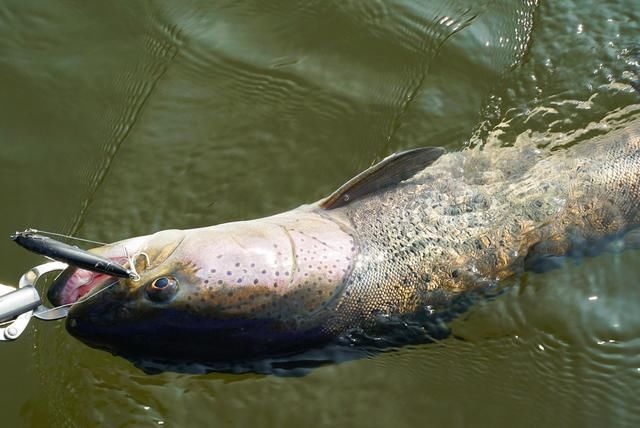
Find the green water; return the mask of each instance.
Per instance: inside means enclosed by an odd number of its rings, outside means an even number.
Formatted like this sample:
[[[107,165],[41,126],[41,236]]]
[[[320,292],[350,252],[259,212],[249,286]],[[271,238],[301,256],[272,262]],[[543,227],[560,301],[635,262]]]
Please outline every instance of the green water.
[[[0,184],[2,233],[33,227],[111,241],[168,228],[186,228],[273,214],[322,197],[357,172],[389,153],[413,147],[438,144],[454,151],[486,140],[506,145],[531,138],[541,144],[560,141],[575,142],[606,130],[606,124],[640,118],[640,100],[628,84],[639,76],[640,10],[636,1],[445,1],[390,0],[292,1],[92,2],[32,2],[15,0],[0,4]],[[34,322],[17,343],[0,343],[2,426],[348,426],[636,426],[640,421],[640,251],[603,255],[541,275],[525,275],[497,300],[479,304],[452,326],[457,338],[322,368],[299,378],[224,374],[190,375],[171,373],[149,376],[119,358],[89,348],[67,335],[61,323]],[[42,260],[1,239],[0,281],[14,284],[21,273]]]

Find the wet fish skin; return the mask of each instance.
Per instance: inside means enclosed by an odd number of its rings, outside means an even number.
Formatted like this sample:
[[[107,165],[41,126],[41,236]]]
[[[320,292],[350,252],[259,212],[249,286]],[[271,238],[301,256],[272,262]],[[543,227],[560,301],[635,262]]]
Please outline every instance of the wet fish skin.
[[[459,295],[531,268],[543,257],[570,254],[637,227],[640,221],[640,121],[634,121],[618,130],[568,148],[546,150],[525,144],[502,148],[484,147],[441,155],[434,163],[411,178],[376,190],[375,186],[339,207],[329,207],[320,202],[267,218],[183,231],[168,231],[127,240],[93,250],[98,254],[124,263],[125,254],[133,254],[140,281],[120,280],[116,285],[73,306],[66,324],[70,333],[89,344],[127,357],[206,362],[248,359],[299,352],[345,335],[354,329],[375,331],[380,319],[425,311],[447,310]],[[76,300],[80,286],[99,291],[107,282],[70,269],[54,285],[49,295],[52,301],[62,303]],[[163,302],[149,300],[148,292],[156,279],[170,276],[180,284],[171,299]],[[341,200],[333,195],[328,200]]]
[[[350,219],[359,245],[359,259],[345,287],[345,294],[335,309],[341,320],[336,323],[336,331],[354,323],[375,322],[376,316],[415,312],[421,308],[444,309],[457,294],[506,278],[533,267],[545,257],[590,251],[601,242],[623,234],[640,225],[640,121],[636,120],[621,129],[568,148],[551,152],[531,146],[477,149],[447,154],[417,176],[388,191],[359,200],[345,207],[344,216]]]

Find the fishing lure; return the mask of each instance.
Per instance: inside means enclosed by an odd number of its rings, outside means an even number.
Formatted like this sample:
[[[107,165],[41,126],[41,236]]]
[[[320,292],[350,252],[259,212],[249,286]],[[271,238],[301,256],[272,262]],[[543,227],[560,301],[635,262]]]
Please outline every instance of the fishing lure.
[[[24,248],[54,261],[33,267],[20,278],[18,287],[0,284],[0,341],[9,341],[17,339],[24,331],[33,316],[42,320],[54,320],[66,317],[70,304],[52,308],[45,306],[36,287],[37,281],[46,274],[64,270],[68,267],[72,266],[104,274],[118,278],[128,278],[135,279],[138,275],[133,271],[113,261],[89,252],[78,247],[67,244],[41,234],[37,230],[29,229],[11,235],[11,239]]]
[[[38,230],[28,229],[22,232],[17,232],[11,236],[11,239],[24,248],[37,254],[87,270],[105,274],[116,277],[133,279],[136,275],[134,271],[130,270],[111,260],[94,254],[80,248],[53,239],[49,237],[38,234]]]

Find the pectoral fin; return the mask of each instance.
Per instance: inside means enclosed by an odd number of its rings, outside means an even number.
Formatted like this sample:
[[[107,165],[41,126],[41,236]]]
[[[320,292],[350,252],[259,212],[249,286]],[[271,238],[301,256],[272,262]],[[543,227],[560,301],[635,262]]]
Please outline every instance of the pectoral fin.
[[[441,147],[427,147],[405,151],[391,155],[354,177],[334,192],[319,205],[322,209],[329,210],[343,206],[359,198],[392,186],[410,178],[434,162],[446,151]]]

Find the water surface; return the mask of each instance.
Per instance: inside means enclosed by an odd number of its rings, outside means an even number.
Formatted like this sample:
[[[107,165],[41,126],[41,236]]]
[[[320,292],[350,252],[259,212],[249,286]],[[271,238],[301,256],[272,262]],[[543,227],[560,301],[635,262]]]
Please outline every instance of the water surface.
[[[1,228],[5,234],[28,226],[110,241],[170,228],[187,228],[267,215],[321,198],[368,165],[395,151],[420,146],[443,146],[452,151],[476,144],[575,144],[640,116],[640,102],[628,83],[638,78],[640,13],[635,0],[612,2],[570,1],[421,1],[413,0],[335,1],[253,1],[138,2],[84,4],[68,0],[47,5],[7,0],[0,7],[0,156]],[[322,368],[300,378],[225,374],[190,375],[171,373],[148,376],[124,360],[87,347],[67,335],[61,323],[34,323],[18,342],[1,345],[3,423],[7,426],[167,425],[274,426],[636,426],[640,421],[640,326],[639,251],[605,254],[543,274],[527,274],[510,282],[509,290],[494,300],[479,304],[453,324],[454,338]],[[0,241],[0,280],[11,283],[40,260],[6,241]]]

